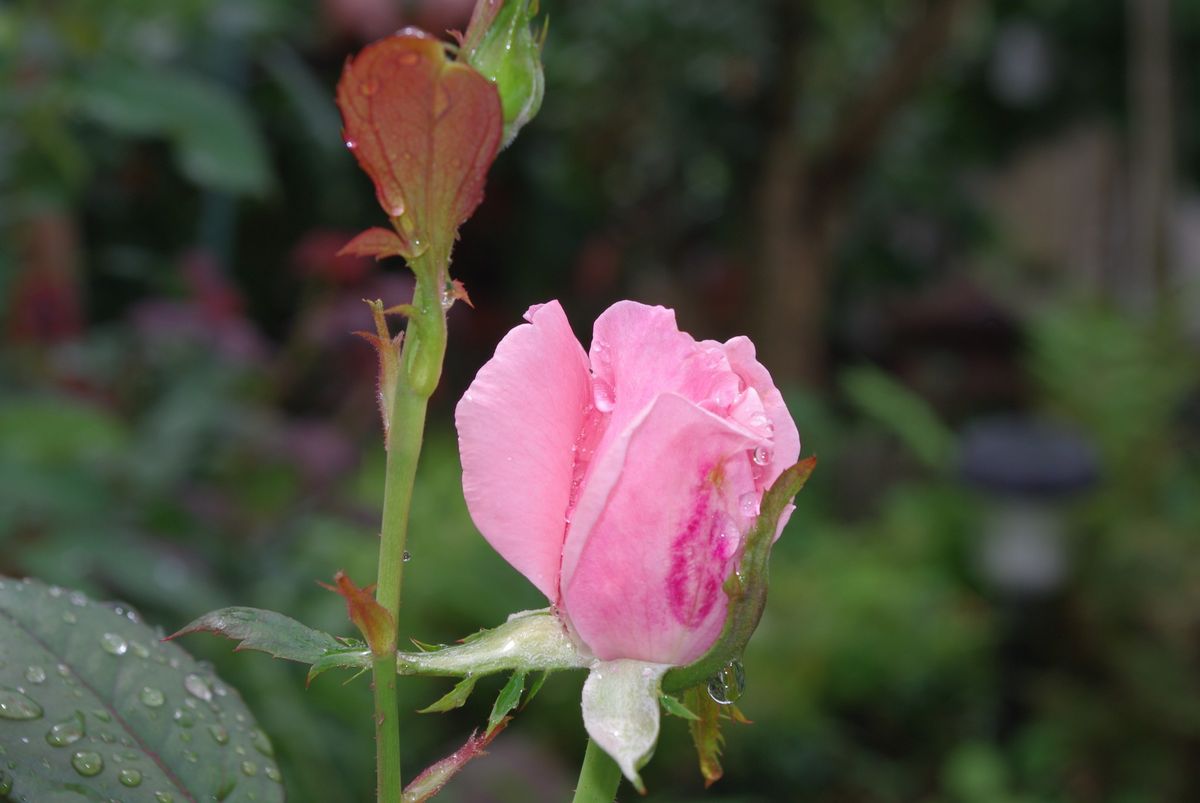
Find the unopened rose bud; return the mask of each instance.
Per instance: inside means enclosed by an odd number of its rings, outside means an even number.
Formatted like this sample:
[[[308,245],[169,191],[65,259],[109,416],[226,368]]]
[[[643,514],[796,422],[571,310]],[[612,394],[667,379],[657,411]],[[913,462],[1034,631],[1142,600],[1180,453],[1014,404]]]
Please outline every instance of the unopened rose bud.
[[[536,34],[530,24],[538,11],[538,0],[479,0],[463,41],[462,58],[496,85],[501,99],[504,125],[503,148],[510,144],[521,128],[533,118],[540,109],[544,92],[544,79],[541,61],[541,49],[545,33],[545,25]]]

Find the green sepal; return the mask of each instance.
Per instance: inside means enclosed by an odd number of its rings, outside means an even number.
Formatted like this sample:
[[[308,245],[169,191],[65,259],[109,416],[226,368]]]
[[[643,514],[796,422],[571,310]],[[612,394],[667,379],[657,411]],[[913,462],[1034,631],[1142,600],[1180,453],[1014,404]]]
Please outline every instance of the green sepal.
[[[485,734],[490,734],[520,702],[524,690],[526,671],[515,671],[500,692],[489,716],[487,728]]]
[[[541,59],[541,51],[546,32],[545,23],[536,35],[531,24],[538,11],[538,0],[486,0],[478,3],[464,38],[461,52],[468,63],[495,85],[500,97],[504,125],[502,148],[511,143],[524,125],[531,121],[540,109],[544,94],[544,75]]]
[[[700,717],[681,701],[670,695],[662,694],[660,697],[660,702],[664,710],[669,714],[691,721],[700,719]]]
[[[461,707],[469,698],[474,689],[477,679],[474,675],[468,675],[455,685],[452,690],[432,704],[423,709],[419,709],[416,713],[443,713]]]
[[[550,671],[540,671],[535,677],[526,696],[522,705],[522,709],[528,706],[541,689],[550,675]]]
[[[731,661],[740,659],[750,638],[760,621],[767,597],[769,557],[780,518],[795,496],[803,487],[816,465],[816,457],[811,457],[800,461],[783,472],[763,497],[758,518],[746,537],[738,570],[731,573],[724,584],[724,590],[729,599],[725,623],[719,637],[704,655],[690,665],[672,668],[663,678],[662,689],[668,692],[679,692],[701,684]]]

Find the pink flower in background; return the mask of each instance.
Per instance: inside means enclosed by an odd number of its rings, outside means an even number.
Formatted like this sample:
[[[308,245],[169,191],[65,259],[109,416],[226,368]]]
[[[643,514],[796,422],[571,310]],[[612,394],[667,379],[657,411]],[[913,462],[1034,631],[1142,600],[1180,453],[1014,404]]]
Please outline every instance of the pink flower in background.
[[[682,666],[701,656],[720,634],[728,601],[721,585],[736,565],[742,540],[756,517],[764,490],[799,457],[799,432],[748,338],[699,342],[678,330],[672,310],[625,301],[613,305],[596,320],[590,353],[584,353],[557,301],[530,308],[524,324],[507,333],[456,408],[466,501],[476,525],[494,548],[551,600],[576,638],[601,660],[625,658]]]

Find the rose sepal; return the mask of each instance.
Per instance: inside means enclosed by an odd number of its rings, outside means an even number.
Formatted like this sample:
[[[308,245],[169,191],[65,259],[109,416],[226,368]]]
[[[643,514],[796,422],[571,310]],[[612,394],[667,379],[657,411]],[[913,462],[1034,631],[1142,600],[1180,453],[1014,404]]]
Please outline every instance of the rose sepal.
[[[768,586],[768,565],[780,518],[792,503],[795,496],[803,487],[817,464],[816,456],[801,460],[783,471],[763,497],[759,515],[746,537],[738,567],[725,581],[724,590],[729,599],[725,622],[719,637],[708,650],[693,663],[672,668],[662,677],[662,691],[669,693],[681,692],[704,683],[729,664],[740,659],[761,618],[766,602]]]

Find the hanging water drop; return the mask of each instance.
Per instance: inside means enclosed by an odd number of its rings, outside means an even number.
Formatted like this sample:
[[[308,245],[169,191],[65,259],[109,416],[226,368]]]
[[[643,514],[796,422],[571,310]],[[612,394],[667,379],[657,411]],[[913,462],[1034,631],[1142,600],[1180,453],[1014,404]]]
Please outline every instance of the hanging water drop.
[[[55,747],[63,747],[73,744],[84,736],[85,732],[84,723],[82,714],[77,713],[73,716],[52,726],[45,736],[46,742]]]
[[[212,698],[212,691],[208,683],[201,676],[194,674],[188,674],[184,680],[184,686],[188,693],[205,702],[211,702]]]
[[[759,466],[765,466],[771,461],[771,450],[765,446],[760,445],[753,450],[752,459],[755,464]]]
[[[110,632],[106,632],[101,636],[100,641],[102,649],[108,653],[117,656],[122,656],[128,651],[128,644],[124,638],[116,634]]]
[[[162,692],[156,688],[147,686],[142,689],[139,695],[140,701],[145,705],[152,708],[156,708],[163,705],[165,698]]]
[[[0,718],[12,720],[30,720],[40,718],[43,714],[43,709],[38,703],[18,690],[0,686]]]
[[[727,664],[708,680],[707,689],[711,698],[720,705],[728,705],[733,703],[743,695],[745,684],[745,676],[743,667],[740,661],[735,659]]]
[[[100,754],[93,751],[78,751],[71,757],[71,764],[77,773],[86,777],[92,777],[101,773],[104,767],[103,759]]]

